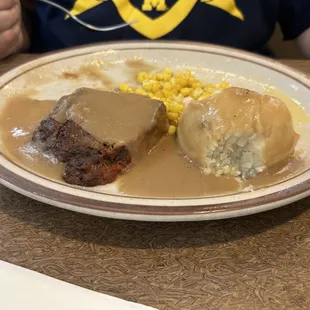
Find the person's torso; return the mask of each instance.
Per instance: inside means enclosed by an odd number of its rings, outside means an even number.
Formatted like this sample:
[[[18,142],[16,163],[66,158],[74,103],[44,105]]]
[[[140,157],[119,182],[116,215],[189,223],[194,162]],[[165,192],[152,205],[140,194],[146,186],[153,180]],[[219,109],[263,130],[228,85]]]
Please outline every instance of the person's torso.
[[[105,42],[114,40],[150,39],[183,40],[198,41],[219,44],[253,51],[257,51],[264,46],[269,39],[274,29],[278,13],[279,0],[156,0],[53,0],[65,7],[72,13],[87,22],[97,26],[110,26],[126,22],[137,21],[135,24],[121,29],[105,32],[96,32],[79,25],[65,14],[57,9],[45,4],[37,4],[38,23],[33,46],[33,51],[47,51],[90,43]]]

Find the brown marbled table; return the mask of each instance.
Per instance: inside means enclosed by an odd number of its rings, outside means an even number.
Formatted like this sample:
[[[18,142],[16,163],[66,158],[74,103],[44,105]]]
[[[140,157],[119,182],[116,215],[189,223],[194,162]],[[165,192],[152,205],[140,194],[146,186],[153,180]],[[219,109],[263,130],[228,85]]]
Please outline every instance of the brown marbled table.
[[[261,214],[235,219],[208,222],[186,223],[148,223],[113,220],[78,214],[40,203],[24,197],[0,185],[0,259],[90,289],[162,309],[238,309],[242,310],[281,309],[310,309],[310,198],[285,207]],[[15,65],[35,56],[25,55],[18,55],[0,63],[0,72],[4,72]],[[310,61],[284,61],[285,63],[310,74]]]

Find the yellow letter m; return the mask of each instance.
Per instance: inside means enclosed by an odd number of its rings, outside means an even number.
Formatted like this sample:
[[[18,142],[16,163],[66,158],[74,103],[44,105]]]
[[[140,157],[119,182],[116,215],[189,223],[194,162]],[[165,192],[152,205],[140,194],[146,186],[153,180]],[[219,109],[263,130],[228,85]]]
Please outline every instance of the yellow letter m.
[[[152,11],[154,7],[158,11],[163,11],[167,10],[166,0],[144,0],[144,2],[142,6],[142,10],[145,11]]]

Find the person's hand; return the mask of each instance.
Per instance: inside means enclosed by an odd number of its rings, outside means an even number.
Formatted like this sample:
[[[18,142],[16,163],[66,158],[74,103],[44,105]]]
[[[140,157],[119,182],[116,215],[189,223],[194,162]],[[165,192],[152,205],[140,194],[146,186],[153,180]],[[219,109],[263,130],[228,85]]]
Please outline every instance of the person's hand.
[[[19,0],[0,0],[0,60],[11,54],[19,51],[26,47],[28,43],[28,36],[25,30],[22,19],[21,5]]]

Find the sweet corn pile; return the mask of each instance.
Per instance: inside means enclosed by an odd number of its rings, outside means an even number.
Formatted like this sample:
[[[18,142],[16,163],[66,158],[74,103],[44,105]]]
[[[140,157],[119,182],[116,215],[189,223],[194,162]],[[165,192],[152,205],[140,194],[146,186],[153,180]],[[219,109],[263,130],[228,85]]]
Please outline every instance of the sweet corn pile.
[[[190,69],[179,73],[175,73],[169,68],[167,68],[162,71],[155,74],[143,72],[139,73],[136,78],[136,81],[140,87],[132,88],[127,84],[121,84],[119,88],[121,92],[135,93],[148,96],[154,99],[160,100],[165,104],[167,111],[167,115],[169,122],[169,134],[173,135],[176,133],[179,120],[184,108],[183,102],[185,98],[192,98],[196,100],[200,100],[213,95],[216,90],[223,89],[229,87],[228,82],[222,82],[219,84],[204,83],[195,78]]]

